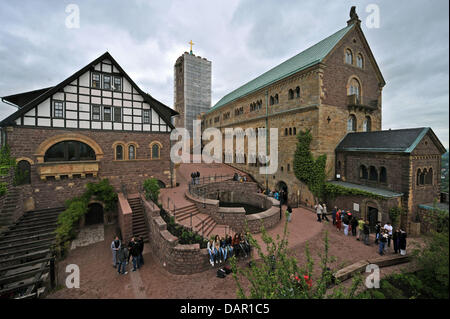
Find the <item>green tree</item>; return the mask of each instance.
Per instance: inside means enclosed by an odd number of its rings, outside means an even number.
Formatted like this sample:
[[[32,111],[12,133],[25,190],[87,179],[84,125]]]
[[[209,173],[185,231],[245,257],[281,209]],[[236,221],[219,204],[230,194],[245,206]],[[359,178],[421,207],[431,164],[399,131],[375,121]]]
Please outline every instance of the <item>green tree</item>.
[[[321,201],[324,197],[324,193],[326,177],[326,173],[325,171],[327,158],[325,154],[320,156],[315,160],[310,150],[310,145],[312,141],[312,136],[310,130],[306,130],[304,131],[300,131],[297,135],[298,140],[293,162],[294,172],[297,179],[306,184],[308,188],[314,196],[316,202]]]
[[[324,250],[319,254],[320,260],[320,274],[316,277],[313,272],[314,266],[314,262],[307,243],[305,250],[306,264],[301,267],[295,257],[289,256],[288,249],[288,240],[287,221],[285,222],[282,238],[278,234],[276,240],[269,236],[262,226],[262,240],[266,247],[265,252],[251,234],[248,235],[249,243],[257,252],[258,260],[250,262],[250,267],[238,267],[236,257],[231,258],[232,273],[237,286],[237,297],[244,299],[248,298],[255,299],[295,299],[328,298],[352,298],[361,282],[360,276],[355,279],[350,289],[342,288],[337,282],[334,289],[330,291],[328,288],[333,284],[332,270],[328,267],[333,258],[330,258],[328,248],[329,246],[327,233],[324,234]],[[244,282],[248,282],[250,291],[247,293],[244,287]]]

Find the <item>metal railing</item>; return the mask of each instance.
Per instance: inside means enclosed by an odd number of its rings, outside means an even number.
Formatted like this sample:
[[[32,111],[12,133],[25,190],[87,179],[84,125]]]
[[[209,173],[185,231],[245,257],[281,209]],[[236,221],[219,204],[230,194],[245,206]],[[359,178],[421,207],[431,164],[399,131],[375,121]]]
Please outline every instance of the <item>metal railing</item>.
[[[372,109],[377,109],[378,107],[378,100],[376,99],[371,99],[364,96],[356,95],[358,94],[352,94],[354,95],[349,95],[347,96],[348,102],[348,106],[357,106],[366,107]]]

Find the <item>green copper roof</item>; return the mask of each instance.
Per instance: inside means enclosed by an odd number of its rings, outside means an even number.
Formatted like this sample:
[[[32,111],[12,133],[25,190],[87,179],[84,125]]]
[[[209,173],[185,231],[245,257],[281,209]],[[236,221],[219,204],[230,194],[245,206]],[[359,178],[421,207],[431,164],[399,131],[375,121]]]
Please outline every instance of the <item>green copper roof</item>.
[[[354,25],[353,23],[330,36],[282,63],[242,86],[226,95],[214,105],[214,107],[209,110],[208,113],[239,98],[249,94],[268,85],[302,70],[321,62],[335,46],[347,33]]]

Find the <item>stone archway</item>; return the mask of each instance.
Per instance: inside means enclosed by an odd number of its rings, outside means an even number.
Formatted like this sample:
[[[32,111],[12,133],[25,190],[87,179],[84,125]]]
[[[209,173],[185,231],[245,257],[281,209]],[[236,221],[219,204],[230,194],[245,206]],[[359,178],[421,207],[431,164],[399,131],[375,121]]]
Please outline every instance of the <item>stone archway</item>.
[[[103,224],[104,222],[104,209],[102,204],[97,202],[93,202],[88,205],[88,211],[84,217],[85,217],[85,219],[84,223],[87,227],[89,225],[99,224]]]
[[[381,221],[382,217],[382,212],[381,207],[377,200],[369,199],[365,201],[364,200],[363,205],[362,204],[363,209],[361,212],[361,216],[364,220],[369,222],[370,227],[372,231],[375,229],[375,224],[376,226],[377,221]]]

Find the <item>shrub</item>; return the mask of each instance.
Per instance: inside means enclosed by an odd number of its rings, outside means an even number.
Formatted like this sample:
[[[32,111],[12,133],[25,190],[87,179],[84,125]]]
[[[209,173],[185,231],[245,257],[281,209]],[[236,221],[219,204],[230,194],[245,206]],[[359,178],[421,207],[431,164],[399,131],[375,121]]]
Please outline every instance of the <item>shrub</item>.
[[[144,181],[143,186],[146,198],[152,200],[155,204],[156,202],[157,204],[160,191],[160,188],[158,182],[155,178],[151,178]]]

